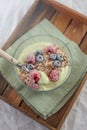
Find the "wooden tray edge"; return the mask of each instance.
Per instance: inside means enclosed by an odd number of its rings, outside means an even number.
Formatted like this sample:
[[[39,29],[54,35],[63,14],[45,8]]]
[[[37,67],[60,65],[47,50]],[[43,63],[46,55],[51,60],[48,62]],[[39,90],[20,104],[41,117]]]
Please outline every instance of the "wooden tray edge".
[[[65,14],[69,15],[74,19],[78,20],[84,23],[85,24],[87,24],[87,16],[84,15],[79,12],[64,5],[54,0],[45,0],[45,2],[49,4],[53,7],[58,11]]]
[[[39,3],[40,1],[41,3],[41,1],[46,3],[50,5],[56,10],[60,11],[62,13],[66,13],[67,15],[71,15],[69,16],[86,24],[87,24],[87,17],[70,8],[65,6],[62,4],[58,2],[51,0],[35,0],[35,1],[31,7],[26,13],[16,27],[13,32],[8,39],[4,44],[5,45],[1,48],[4,50],[6,50],[14,41],[13,42],[14,37],[16,37],[17,30],[18,30],[22,27],[24,22],[25,22],[27,16],[30,16],[27,14],[30,14],[31,15],[34,11],[36,7]]]

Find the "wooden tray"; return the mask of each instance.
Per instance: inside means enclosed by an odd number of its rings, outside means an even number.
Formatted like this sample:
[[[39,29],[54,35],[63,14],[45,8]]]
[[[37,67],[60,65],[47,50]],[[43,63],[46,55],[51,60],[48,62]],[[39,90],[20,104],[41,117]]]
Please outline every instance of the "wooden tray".
[[[57,28],[61,30],[61,32],[65,34],[68,38],[76,42],[83,52],[87,54],[87,17],[80,14],[68,8],[63,5],[52,0],[36,0],[32,7],[31,8],[26,14],[18,25],[15,30],[12,34],[8,40],[5,44],[3,48],[4,50],[8,48],[12,43],[29,30],[33,27],[43,19],[46,18],[52,22]],[[44,120],[36,114],[35,113],[33,110],[28,107],[22,99],[16,92],[6,81],[2,76],[1,74],[0,76],[0,98],[2,99],[11,105],[15,107],[19,110],[25,113],[29,116],[33,118],[35,120],[41,123],[47,127],[52,130],[59,130],[64,121],[72,106],[81,90],[84,84],[87,79],[87,75],[86,74],[83,80],[77,90],[67,103],[64,105],[62,109],[52,116],[50,117],[46,120]]]

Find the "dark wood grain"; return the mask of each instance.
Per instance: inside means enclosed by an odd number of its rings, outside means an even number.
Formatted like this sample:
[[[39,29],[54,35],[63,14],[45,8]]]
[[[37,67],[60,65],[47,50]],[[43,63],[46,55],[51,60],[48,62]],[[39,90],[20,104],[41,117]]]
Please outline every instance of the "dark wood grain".
[[[66,31],[65,30],[65,35],[71,40],[72,40],[78,44],[80,44],[81,40],[84,36],[87,30],[87,25],[84,24],[84,23],[74,20],[73,20]]]
[[[55,14],[52,18],[51,21],[60,31],[61,29],[61,32],[65,33],[64,32],[69,24],[71,23],[71,17],[67,16],[68,15],[63,15],[56,13]]]
[[[87,31],[85,35],[85,36],[82,40],[80,46],[81,50],[86,54],[87,54]]]
[[[22,100],[21,96],[20,96],[9,84],[3,93],[2,97],[3,96],[9,103],[10,101],[10,104],[16,106],[14,107],[18,107],[20,103]]]
[[[42,0],[49,4],[50,2],[50,6],[51,4],[53,8],[54,8],[59,12],[63,14],[67,15],[71,17],[77,21],[80,21],[86,24],[87,26],[87,16],[83,15],[80,13],[70,8],[65,6],[57,1],[57,2],[54,0]]]
[[[5,90],[6,89],[8,84],[4,78],[2,76],[0,72],[0,95],[2,95]]]

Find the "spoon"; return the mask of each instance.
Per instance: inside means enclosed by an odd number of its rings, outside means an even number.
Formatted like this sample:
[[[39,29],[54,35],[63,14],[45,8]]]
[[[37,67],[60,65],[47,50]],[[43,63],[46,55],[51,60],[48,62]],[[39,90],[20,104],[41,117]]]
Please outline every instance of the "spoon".
[[[21,63],[10,55],[4,51],[0,48],[0,56],[5,59],[9,62],[21,69],[27,72],[29,72],[29,70],[26,65],[27,64],[23,64]]]

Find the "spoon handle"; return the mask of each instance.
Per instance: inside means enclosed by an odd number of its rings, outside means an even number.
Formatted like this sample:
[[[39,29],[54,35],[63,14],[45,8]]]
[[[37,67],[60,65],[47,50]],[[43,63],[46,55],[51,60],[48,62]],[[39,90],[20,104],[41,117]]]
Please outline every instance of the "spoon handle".
[[[9,62],[17,66],[18,62],[17,60],[7,53],[0,48],[0,56],[7,60]]]

